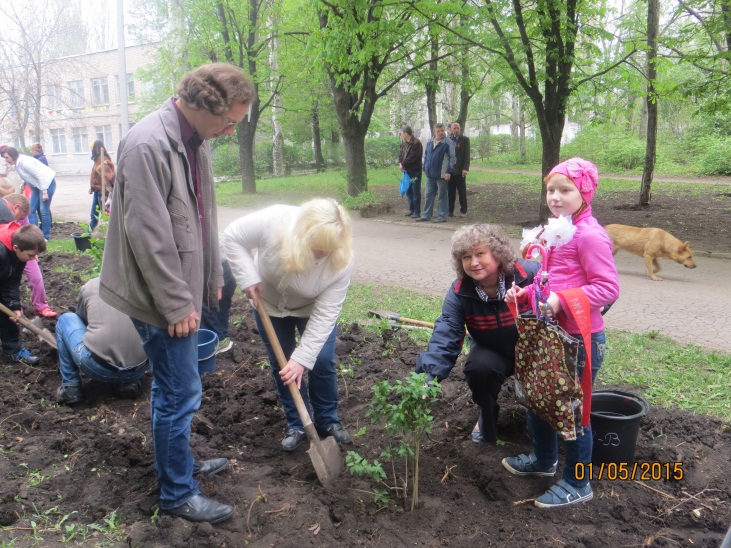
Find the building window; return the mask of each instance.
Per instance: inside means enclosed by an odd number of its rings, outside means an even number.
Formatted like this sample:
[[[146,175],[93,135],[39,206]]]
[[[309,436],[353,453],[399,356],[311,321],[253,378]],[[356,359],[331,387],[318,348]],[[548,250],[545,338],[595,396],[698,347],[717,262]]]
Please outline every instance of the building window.
[[[104,144],[108,153],[112,144],[112,132],[111,125],[107,125],[103,126],[95,126],[95,140],[101,140]]]
[[[132,79],[132,74],[127,74],[127,93],[128,103],[134,103],[135,97],[135,89],[134,82]],[[118,75],[115,76],[118,103],[121,94],[120,93],[119,81],[120,79]]]
[[[68,82],[68,86],[70,98],[70,106],[74,108],[84,107],[84,86],[82,80],[77,80]]]
[[[61,101],[61,90],[60,85],[56,84],[51,84],[46,86],[46,104],[48,109],[57,110],[61,109],[62,102]]]
[[[92,101],[93,105],[109,105],[109,95],[107,78],[105,77],[91,79],[92,89]]]
[[[87,141],[87,137],[86,128],[80,127],[76,128],[72,128],[72,132],[73,150],[74,153],[82,153],[88,151]]]
[[[66,147],[65,130],[62,128],[59,129],[51,129],[50,131],[52,139],[52,154],[66,154]]]

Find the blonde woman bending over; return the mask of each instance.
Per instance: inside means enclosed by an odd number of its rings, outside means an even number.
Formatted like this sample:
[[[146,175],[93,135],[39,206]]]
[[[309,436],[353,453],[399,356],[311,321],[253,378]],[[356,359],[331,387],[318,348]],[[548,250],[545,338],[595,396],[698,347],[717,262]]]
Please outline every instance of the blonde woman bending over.
[[[351,220],[345,209],[333,199],[314,199],[300,206],[276,205],[246,216],[231,224],[224,232],[221,241],[238,286],[242,288],[256,308],[261,301],[266,307],[288,362],[285,368],[280,369],[258,313],[254,309],[254,318],[268,354],[274,378],[287,420],[287,430],[281,446],[284,451],[292,452],[306,439],[304,428],[286,385],[295,381],[306,404],[312,408],[314,423],[320,436],[333,436],[341,444],[352,443],[349,434],[342,426],[337,412],[338,394],[335,354],[337,322],[350,280],[353,263],[351,243]],[[301,381],[306,369],[308,373],[307,383]],[[297,332],[300,338],[296,345]]]

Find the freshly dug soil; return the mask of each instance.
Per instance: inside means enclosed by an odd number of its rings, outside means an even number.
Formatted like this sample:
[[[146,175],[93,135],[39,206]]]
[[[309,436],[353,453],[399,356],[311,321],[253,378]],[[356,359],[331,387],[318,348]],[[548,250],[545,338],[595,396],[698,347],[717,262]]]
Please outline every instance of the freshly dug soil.
[[[682,464],[683,480],[593,481],[594,499],[588,503],[557,510],[538,510],[531,501],[552,485],[549,478],[523,478],[510,475],[500,464],[502,457],[530,451],[522,408],[514,403],[511,381],[503,389],[499,445],[476,447],[469,436],[477,416],[458,362],[434,409],[434,431],[421,446],[421,506],[411,513],[398,488],[404,485],[403,461],[386,465],[385,487],[345,472],[329,490],[320,486],[304,447],[291,455],[279,449],[285,425],[263,348],[246,303],[237,294],[231,317],[232,351],[218,356],[216,373],[203,376],[203,403],[193,422],[191,447],[198,459],[229,457],[231,469],[217,476],[200,478],[203,493],[235,506],[234,518],[216,526],[196,524],[156,513],[157,492],[149,419],[149,375],[144,378],[145,393],[136,401],[118,399],[106,385],[86,382],[86,402],[72,407],[56,405],[53,395],[60,382],[55,351],[24,334],[26,345],[44,358],[37,368],[5,362],[0,391],[0,541],[16,540],[14,546],[61,546],[63,535],[86,526],[86,538],[79,534],[69,544],[142,547],[345,546],[575,547],[670,546],[718,547],[731,522],[731,476],[728,472],[731,437],[727,423],[675,409],[653,408],[642,422],[635,456],[639,462]],[[350,449],[371,460],[395,442],[380,425],[371,425],[365,417],[374,382],[401,379],[413,370],[420,347],[401,331],[373,332],[353,324],[339,329],[337,361],[354,372],[339,376],[341,422],[357,437]],[[81,279],[78,274],[91,264],[88,256],[54,254],[41,258],[50,300],[59,311],[73,310]],[[382,509],[374,502],[373,487],[391,490],[390,503]],[[87,528],[94,523],[104,527],[104,532]]]

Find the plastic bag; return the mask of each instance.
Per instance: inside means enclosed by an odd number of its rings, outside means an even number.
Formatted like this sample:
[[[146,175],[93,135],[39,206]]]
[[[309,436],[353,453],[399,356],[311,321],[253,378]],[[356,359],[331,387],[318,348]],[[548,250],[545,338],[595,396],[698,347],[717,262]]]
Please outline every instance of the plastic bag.
[[[405,195],[409,188],[411,184],[412,180],[408,173],[404,172],[403,173],[400,182],[400,194],[401,196]]]

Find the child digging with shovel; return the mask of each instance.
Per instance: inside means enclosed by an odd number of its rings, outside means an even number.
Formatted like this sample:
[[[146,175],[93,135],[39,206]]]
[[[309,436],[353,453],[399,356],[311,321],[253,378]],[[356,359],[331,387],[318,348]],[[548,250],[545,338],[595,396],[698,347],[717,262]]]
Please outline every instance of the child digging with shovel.
[[[23,272],[27,262],[33,260],[40,253],[45,252],[46,248],[45,239],[41,230],[35,225],[20,226],[16,221],[0,226],[0,302],[13,312],[13,317],[0,313],[0,337],[4,354],[8,360],[30,365],[37,365],[40,359],[25,348],[20,346],[18,320],[22,314],[19,288]]]

